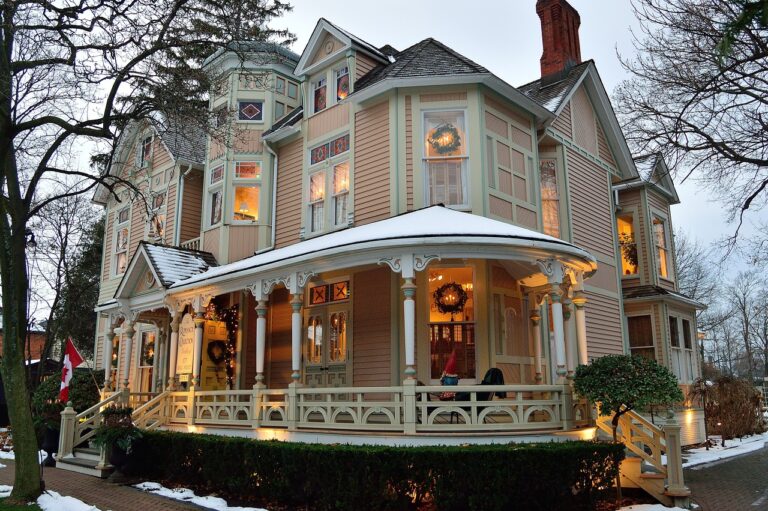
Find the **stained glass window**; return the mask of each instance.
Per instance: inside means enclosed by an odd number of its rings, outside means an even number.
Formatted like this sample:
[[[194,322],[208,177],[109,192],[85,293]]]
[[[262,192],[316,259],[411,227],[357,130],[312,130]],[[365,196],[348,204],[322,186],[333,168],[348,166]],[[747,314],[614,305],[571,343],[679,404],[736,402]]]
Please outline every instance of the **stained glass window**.
[[[347,66],[337,70],[336,73],[336,96],[338,102],[346,98],[349,94],[349,75]]]
[[[213,184],[218,182],[222,180],[224,175],[224,167],[225,166],[221,165],[216,167],[211,171],[210,183]]]
[[[313,101],[314,112],[318,112],[323,110],[327,107],[326,81],[325,79],[321,79],[314,83],[314,103]]]
[[[235,162],[235,178],[242,179],[261,179],[261,162]]]
[[[332,285],[332,301],[338,301],[345,300],[349,298],[349,281],[341,281],[343,282],[338,282]]]
[[[349,150],[349,134],[347,134],[334,140],[330,144],[330,154],[332,157],[343,153]]]
[[[320,286],[314,286],[310,288],[310,305],[316,305],[325,303],[328,301],[327,292],[327,285],[322,285]]]
[[[323,161],[328,158],[329,154],[329,144],[325,144],[315,148],[311,150],[310,159],[310,164],[315,164]]]
[[[239,104],[238,119],[246,121],[261,121],[263,118],[263,101],[240,101]]]
[[[316,147],[310,151],[310,164],[315,164],[323,161],[330,157],[334,157],[348,151],[350,142],[349,134],[347,134],[337,138],[332,141]]]

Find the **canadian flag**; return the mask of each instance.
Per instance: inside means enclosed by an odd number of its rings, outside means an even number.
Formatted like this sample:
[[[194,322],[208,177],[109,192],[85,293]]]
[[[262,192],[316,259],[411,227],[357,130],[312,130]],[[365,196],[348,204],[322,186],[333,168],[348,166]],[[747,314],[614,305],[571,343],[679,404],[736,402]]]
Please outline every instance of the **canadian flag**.
[[[69,384],[73,375],[73,370],[83,362],[83,359],[72,342],[71,338],[67,338],[62,370],[59,400],[64,403],[67,403],[69,399]]]

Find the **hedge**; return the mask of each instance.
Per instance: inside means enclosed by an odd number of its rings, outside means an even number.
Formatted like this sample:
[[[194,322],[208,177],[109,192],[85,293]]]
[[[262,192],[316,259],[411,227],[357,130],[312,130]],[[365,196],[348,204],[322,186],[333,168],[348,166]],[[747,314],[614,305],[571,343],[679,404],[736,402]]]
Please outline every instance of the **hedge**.
[[[625,449],[619,443],[575,442],[444,447],[396,447],[307,444],[160,431],[148,432],[136,445],[125,473],[149,480],[158,480],[225,496],[243,503],[322,510],[343,509],[416,509],[428,503],[438,510],[567,509],[590,509],[592,504],[615,479]]]

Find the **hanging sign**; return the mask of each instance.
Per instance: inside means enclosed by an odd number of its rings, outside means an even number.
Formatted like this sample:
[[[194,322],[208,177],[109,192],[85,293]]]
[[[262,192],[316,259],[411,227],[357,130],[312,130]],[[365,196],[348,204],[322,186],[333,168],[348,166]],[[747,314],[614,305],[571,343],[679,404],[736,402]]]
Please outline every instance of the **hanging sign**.
[[[180,375],[193,373],[194,346],[195,338],[195,326],[193,316],[185,313],[179,326],[176,372]]]

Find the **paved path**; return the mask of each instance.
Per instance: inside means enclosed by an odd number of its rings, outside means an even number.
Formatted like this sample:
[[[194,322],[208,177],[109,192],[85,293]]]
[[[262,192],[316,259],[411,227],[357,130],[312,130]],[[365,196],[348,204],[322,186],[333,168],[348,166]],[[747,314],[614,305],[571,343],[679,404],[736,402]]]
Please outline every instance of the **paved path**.
[[[749,511],[768,510],[768,448],[764,448],[753,453],[713,463],[697,470],[691,469],[685,470],[685,480],[692,492],[694,500],[706,511]]]
[[[53,468],[45,468],[44,477],[47,489],[53,490],[61,494],[77,498],[104,511],[202,511],[200,507],[147,493],[128,486],[119,486],[110,484],[99,478]],[[0,460],[8,467],[0,469],[0,485],[12,485],[14,477],[13,461],[7,460]]]

